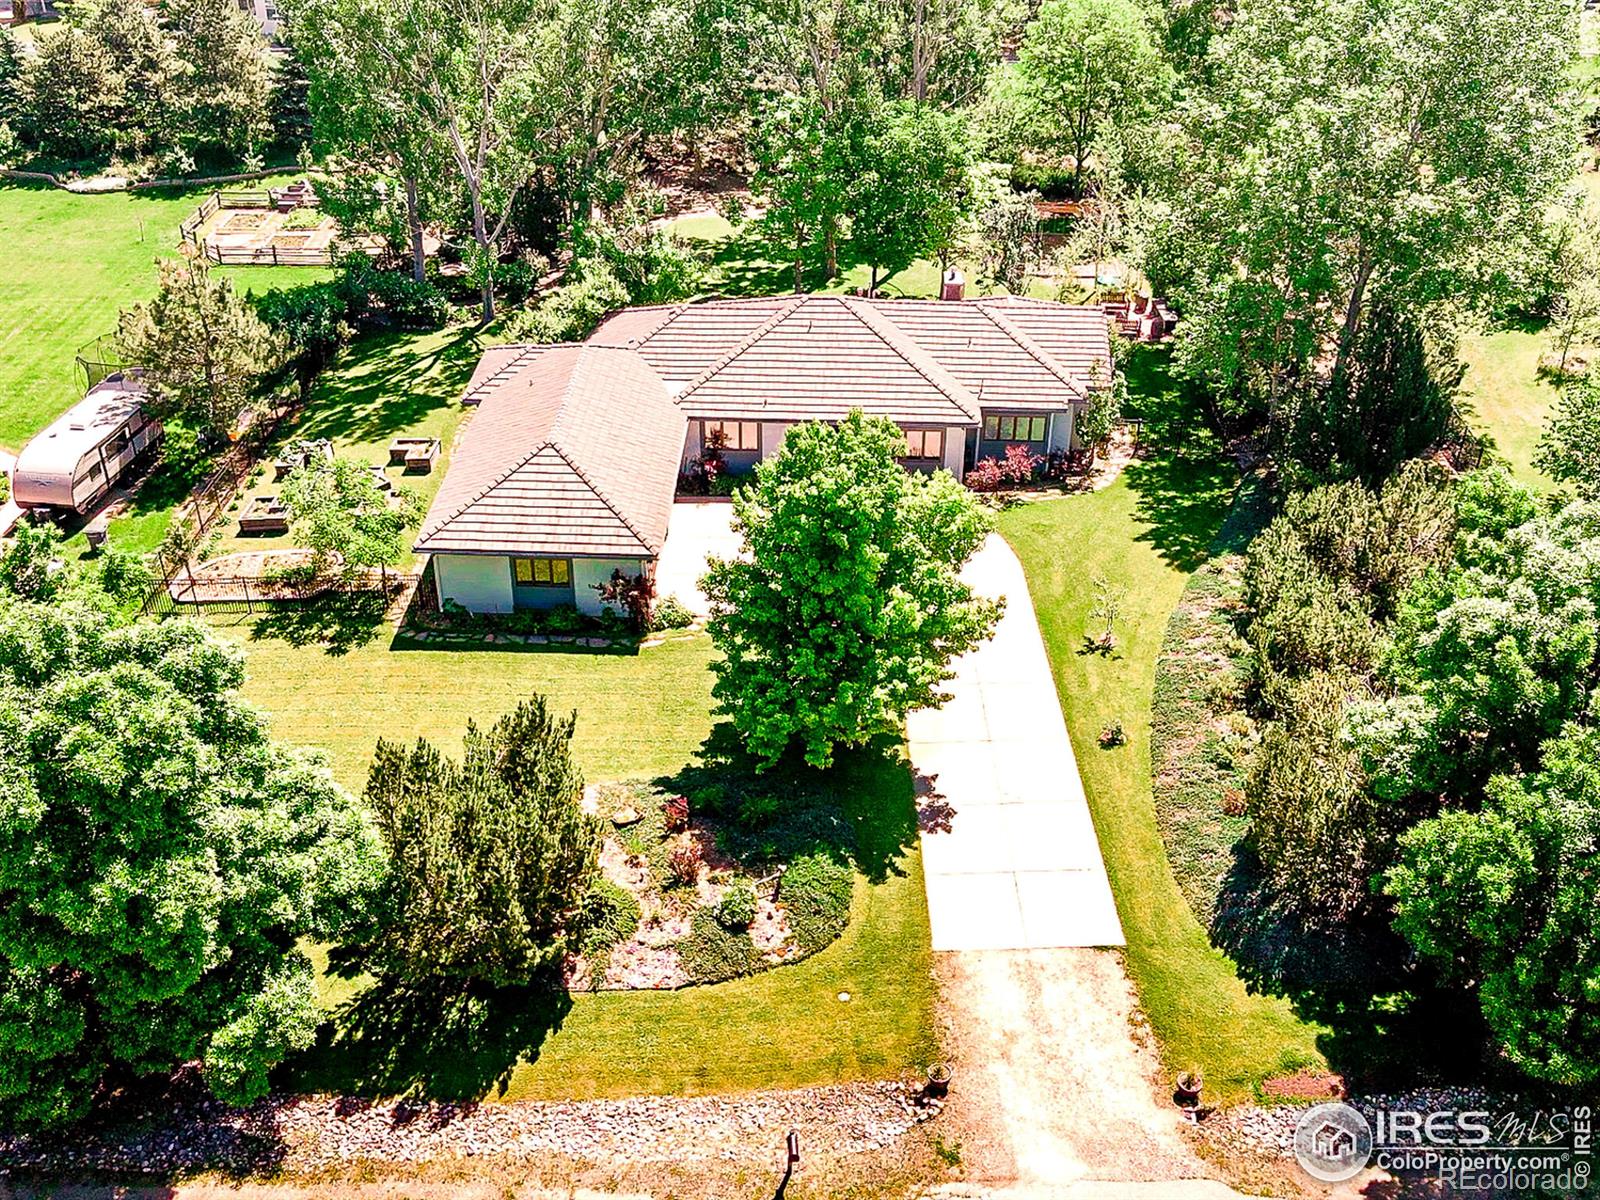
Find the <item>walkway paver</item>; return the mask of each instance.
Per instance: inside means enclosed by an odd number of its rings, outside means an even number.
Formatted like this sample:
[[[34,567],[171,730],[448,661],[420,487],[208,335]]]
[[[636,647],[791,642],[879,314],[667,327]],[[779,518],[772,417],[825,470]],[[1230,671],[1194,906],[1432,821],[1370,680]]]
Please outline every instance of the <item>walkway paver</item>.
[[[993,534],[968,565],[963,576],[981,594],[1006,597],[1006,611],[992,639],[956,663],[956,677],[947,686],[954,698],[941,709],[919,710],[907,719],[911,759],[924,781],[922,851],[934,951],[1115,946],[1125,942],[1020,562],[1003,540]]]

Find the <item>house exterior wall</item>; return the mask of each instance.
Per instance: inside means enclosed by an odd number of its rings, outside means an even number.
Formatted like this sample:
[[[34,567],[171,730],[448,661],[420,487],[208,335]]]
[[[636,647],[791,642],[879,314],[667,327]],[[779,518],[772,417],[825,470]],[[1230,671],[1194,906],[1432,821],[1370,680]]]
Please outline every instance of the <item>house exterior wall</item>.
[[[506,556],[434,554],[432,558],[439,602],[442,608],[446,600],[453,600],[470,611],[485,613],[507,613],[513,610],[512,580],[509,560]]]
[[[945,433],[943,467],[959,481],[964,475],[966,436],[967,432],[965,427],[953,426],[946,429]]]
[[[621,569],[626,575],[653,574],[654,560],[626,559],[574,558],[572,564],[574,602],[579,611],[597,617],[607,605],[601,601],[594,587],[609,581],[614,571]],[[623,611],[617,606],[612,605],[619,612]]]
[[[1046,424],[1044,439],[1036,441],[1021,439],[992,439],[979,436],[974,461],[980,461],[987,458],[1003,460],[1009,445],[1026,444],[1034,453],[1039,454],[1070,449],[1074,422],[1073,409],[1062,411],[1045,412]],[[996,410],[988,410],[985,415],[1002,415]],[[1029,415],[1038,415],[1038,410],[1031,410]]]
[[[724,451],[724,458],[733,472],[741,472],[751,470],[755,463],[775,455],[788,432],[793,426],[794,422],[762,422],[760,426],[760,452]],[[967,428],[963,426],[946,426],[944,430],[944,453],[941,465],[959,479],[963,476]],[[699,419],[689,419],[683,455],[684,469],[701,453],[701,425]],[[917,426],[917,428],[937,428],[937,426]]]

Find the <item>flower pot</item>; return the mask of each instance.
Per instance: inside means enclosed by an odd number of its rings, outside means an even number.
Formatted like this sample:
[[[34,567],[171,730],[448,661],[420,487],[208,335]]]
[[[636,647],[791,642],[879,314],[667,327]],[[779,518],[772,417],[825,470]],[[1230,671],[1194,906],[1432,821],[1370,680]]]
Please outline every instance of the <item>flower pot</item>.
[[[925,1094],[929,1097],[943,1099],[947,1094],[952,1074],[951,1069],[946,1063],[936,1063],[927,1069],[927,1082],[924,1089]]]
[[[1204,1082],[1198,1072],[1184,1072],[1179,1075],[1176,1082],[1175,1098],[1178,1104],[1185,1107],[1198,1107]]]

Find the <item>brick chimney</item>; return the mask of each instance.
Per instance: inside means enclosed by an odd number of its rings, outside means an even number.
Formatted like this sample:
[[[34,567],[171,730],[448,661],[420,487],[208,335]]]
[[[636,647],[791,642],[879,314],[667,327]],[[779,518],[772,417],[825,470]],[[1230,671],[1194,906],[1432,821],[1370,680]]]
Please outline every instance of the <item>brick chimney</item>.
[[[964,296],[964,277],[958,268],[952,267],[943,273],[940,292],[940,299],[945,300],[961,301]]]

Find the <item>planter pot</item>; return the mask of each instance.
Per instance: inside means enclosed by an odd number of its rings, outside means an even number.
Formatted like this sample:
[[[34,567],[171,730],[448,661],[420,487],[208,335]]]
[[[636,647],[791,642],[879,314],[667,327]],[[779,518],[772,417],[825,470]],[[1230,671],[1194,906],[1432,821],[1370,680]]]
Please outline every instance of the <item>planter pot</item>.
[[[928,1097],[942,1099],[947,1095],[952,1074],[951,1069],[946,1063],[936,1063],[928,1068],[927,1075],[927,1082],[923,1091]]]
[[[1175,1097],[1178,1104],[1185,1107],[1197,1107],[1200,1103],[1203,1081],[1198,1073],[1185,1072],[1179,1075],[1176,1082]]]

